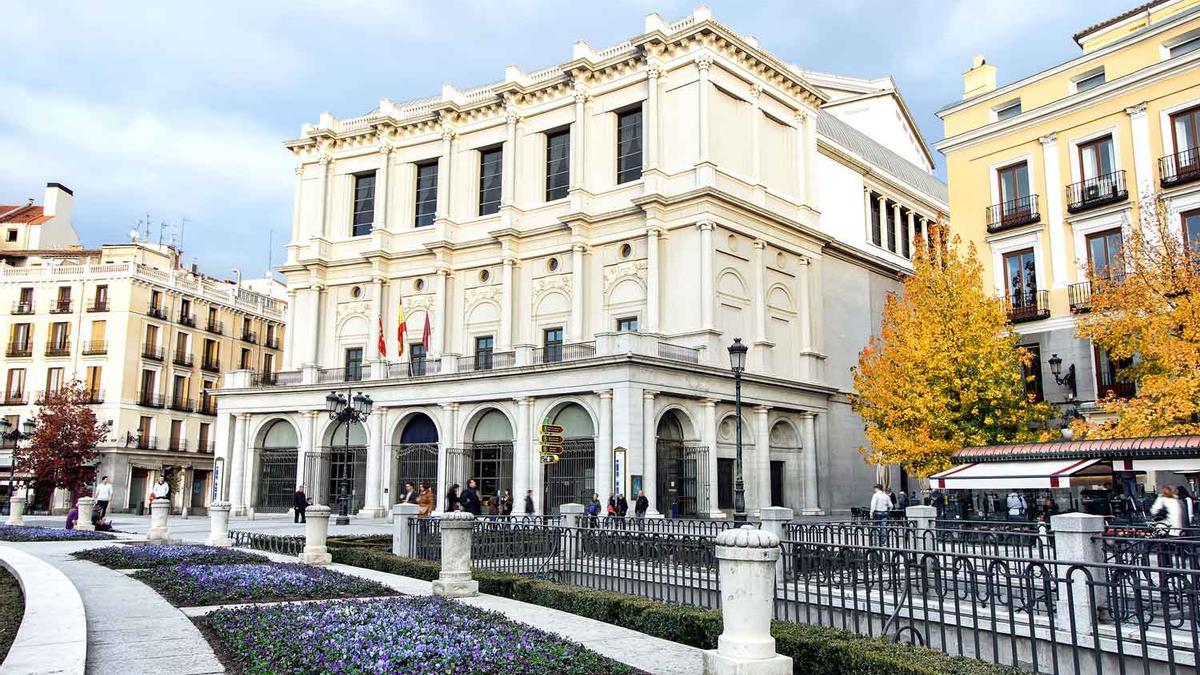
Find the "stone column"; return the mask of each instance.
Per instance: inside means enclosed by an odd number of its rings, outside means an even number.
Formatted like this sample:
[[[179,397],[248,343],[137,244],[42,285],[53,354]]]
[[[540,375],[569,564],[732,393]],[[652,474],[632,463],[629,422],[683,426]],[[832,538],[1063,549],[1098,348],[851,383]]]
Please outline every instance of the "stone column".
[[[170,507],[169,499],[163,498],[152,501],[150,506],[151,514],[151,520],[150,527],[147,533],[147,542],[153,544],[165,544],[170,543],[168,524],[168,518]]]
[[[303,462],[297,476],[302,476],[301,484],[307,486],[306,493],[315,504],[325,503],[323,487],[320,483],[320,468],[316,466],[320,456],[320,444],[318,436],[319,419],[323,411],[315,410],[304,412],[307,423],[307,433],[302,442],[301,452],[298,453],[298,460]]]
[[[597,432],[597,446],[595,450],[595,467],[594,490],[603,499],[608,494],[616,494],[621,488],[615,485],[613,471],[613,433],[612,429],[613,403],[613,393],[611,389],[605,389],[597,392],[599,399],[599,428]]]
[[[1068,283],[1066,255],[1066,245],[1064,229],[1063,183],[1060,175],[1059,156],[1056,133],[1051,133],[1039,138],[1043,152],[1043,163],[1046,186],[1044,201],[1046,223],[1050,249],[1050,276],[1054,288],[1065,288]],[[1039,272],[1039,287],[1050,287]]]
[[[798,319],[800,331],[801,370],[800,377],[805,380],[812,381],[817,379],[817,372],[814,362],[813,350],[812,309],[814,301],[812,295],[812,276],[814,272],[812,261],[809,257],[801,257],[799,261],[798,280]]]
[[[710,518],[717,519],[725,519],[725,514],[719,507],[718,489],[719,485],[717,446],[717,439],[718,435],[716,413],[717,399],[705,399],[702,401],[703,407],[703,439],[708,448],[707,457],[707,472],[708,476],[707,499],[707,513]]]
[[[441,567],[438,579],[432,582],[433,596],[452,598],[473,597],[478,595],[478,582],[472,579],[471,566],[471,551],[472,533],[475,520],[473,514],[463,511],[445,513],[440,519],[441,541]]]
[[[330,507],[322,505],[308,506],[306,513],[305,546],[299,557],[301,563],[318,566],[329,564],[333,561],[326,545],[330,515]]]
[[[871,189],[864,186],[864,236],[867,242],[873,243],[872,232],[873,234],[873,223],[871,203]]]
[[[514,512],[523,512],[524,500],[527,491],[533,488],[531,480],[534,465],[540,470],[539,458],[535,457],[532,441],[533,433],[530,422],[530,415],[532,399],[528,397],[520,397],[516,399],[517,408],[516,433],[513,461],[513,496]],[[540,500],[535,490],[534,499],[536,505]]]
[[[819,500],[815,419],[816,413],[804,413],[802,420],[802,451],[804,459],[804,504],[803,515],[822,515],[824,511],[820,508]]]
[[[243,477],[245,457],[246,431],[249,416],[244,414],[233,414],[234,424],[234,433],[232,445],[229,454],[229,480],[228,499],[232,505],[233,512],[238,515],[244,513],[245,503],[243,496]]]
[[[647,268],[646,332],[657,333],[659,329],[659,239],[662,231],[654,225],[647,229]]]
[[[751,369],[761,372],[767,372],[769,367],[768,358],[768,352],[765,279],[765,241],[755,240],[753,244],[754,248],[754,255],[752,285],[754,320],[754,334],[753,349],[751,354],[753,358]]]
[[[280,337],[281,343],[284,347],[282,369],[285,370],[290,370],[296,367],[295,360],[295,348],[294,341],[290,335],[284,336],[281,328],[276,332]],[[286,325],[289,330],[295,326],[295,314],[297,298],[297,293],[295,289],[288,289],[287,296]]]
[[[760,85],[750,85],[748,92],[752,108],[751,112],[752,118],[751,125],[751,181],[757,193],[761,190],[762,167],[761,163],[761,124],[762,116],[760,98],[763,90]]]
[[[715,225],[712,221],[701,221],[697,223],[700,232],[701,316],[702,329],[711,330],[715,329],[714,316],[714,306],[715,300],[713,262],[714,253],[713,238],[713,232]]]
[[[451,177],[451,170],[453,150],[453,141],[456,135],[453,129],[449,128],[443,120],[442,127],[442,150],[438,160],[438,186],[436,202],[436,220],[444,220],[449,218],[450,194],[452,182]]]
[[[722,531],[716,538],[716,556],[718,560],[723,624],[723,631],[719,637],[717,649],[704,651],[704,673],[714,675],[790,675],[793,671],[792,659],[775,653],[775,641],[770,632],[776,579],[776,564],[781,555],[779,538],[766,530],[744,527]]]
[[[587,93],[582,81],[576,79],[573,84],[574,88],[574,121],[570,129],[570,190],[575,191],[585,186],[585,167],[584,160],[586,143],[585,138],[586,109]]]
[[[513,293],[513,270],[514,262],[510,254],[506,252],[503,259],[502,268],[502,274],[499,340],[500,351],[509,351],[512,347],[512,319]]]
[[[293,208],[291,235],[291,241],[298,242],[302,240],[301,229],[302,217],[302,195],[305,166],[303,163],[298,163],[294,168],[294,173],[296,177],[294,189]],[[288,325],[292,325],[289,319]]]
[[[699,133],[699,163],[706,163],[710,161],[709,122],[709,114],[710,102],[709,98],[710,86],[710,70],[713,63],[713,57],[705,52],[697,56],[695,62],[699,75],[698,129]]]
[[[1105,557],[1102,544],[1097,538],[1103,535],[1105,525],[1104,516],[1077,513],[1051,515],[1051,529],[1055,540],[1054,553],[1055,559],[1065,563],[1058,566],[1056,574],[1061,580],[1056,605],[1056,623],[1060,630],[1073,629],[1078,634],[1092,634],[1092,617],[1106,606],[1106,598],[1103,590],[1108,570],[1102,567],[1093,567],[1088,565],[1104,565]],[[1089,578],[1096,586],[1089,586]]]
[[[936,507],[919,505],[906,507],[905,514],[907,519],[914,522],[914,527],[917,545],[921,548],[932,548],[934,543],[933,539],[937,516]]]
[[[320,330],[324,322],[318,321],[312,321],[312,329],[309,359],[308,364],[320,365]],[[322,304],[323,287],[314,281],[311,286],[309,293],[312,307],[310,316],[314,317],[321,316]]]
[[[890,227],[887,206],[887,200],[885,196],[881,194],[877,197],[880,222],[880,246],[886,249],[887,245],[887,232]]]
[[[805,169],[803,173],[805,185],[804,191],[806,203],[814,210],[819,210],[819,191],[816,170],[819,155],[816,126],[817,122],[817,110],[805,112],[804,122]]]
[[[387,408],[380,407],[368,419],[370,426],[369,441],[365,474],[364,497],[363,506],[358,514],[359,518],[376,518],[383,517],[385,512],[382,503],[382,466],[384,459],[384,447],[383,438],[384,420]]]
[[[380,166],[378,170],[375,189],[374,220],[372,230],[387,229],[387,215],[389,188],[390,155],[393,149],[389,142],[381,142],[378,148],[380,155]]]
[[[80,497],[76,502],[76,506],[78,514],[75,529],[90,531],[94,531],[95,527],[92,520],[95,504],[95,499],[91,497]]]
[[[211,502],[208,509],[210,521],[210,534],[207,542],[208,546],[226,547],[232,544],[229,535],[230,502],[225,501]]]
[[[654,421],[654,401],[656,392],[650,391],[643,391],[643,437],[642,460],[643,473],[642,486],[648,501],[647,517],[663,517],[657,508],[657,442],[656,427]]]
[[[430,355],[439,357],[446,352],[448,343],[445,336],[447,325],[446,321],[448,304],[447,289],[449,270],[445,267],[437,269],[435,284],[435,310],[432,328],[431,347],[435,351]]]
[[[753,480],[756,482],[758,495],[759,511],[771,506],[770,475],[770,459],[769,416],[770,406],[758,406],[754,408],[755,428],[755,456]]]
[[[392,506],[393,529],[392,554],[403,557],[413,557],[412,542],[412,528],[411,519],[416,517],[420,509],[419,505],[406,503],[400,503]]]
[[[322,151],[318,160],[318,164],[320,168],[320,197],[318,219],[319,235],[325,238],[329,234],[327,221],[330,165],[333,157]]]
[[[897,202],[893,202],[892,209],[892,233],[894,237],[895,247],[894,252],[890,247],[888,250],[900,255],[902,251],[903,228],[901,214],[901,205]]]
[[[1152,195],[1155,191],[1153,161],[1151,154],[1149,121],[1145,102],[1124,109],[1130,120],[1134,160],[1134,175],[1131,186],[1127,185],[1126,189],[1134,193],[1134,199],[1140,199],[1146,195]],[[1158,240],[1158,235],[1149,221],[1144,221],[1141,225],[1143,230],[1143,234],[1147,241],[1154,242]]]
[[[570,335],[572,342],[582,342],[584,337],[585,297],[584,256],[585,246],[577,243],[572,246],[572,260],[571,283],[572,290],[571,303]]]
[[[516,107],[509,105],[506,110],[506,141],[503,148],[502,159],[501,209],[515,205],[515,177],[516,169],[515,165],[517,154],[517,126],[521,119],[519,112]]]
[[[10,512],[6,521],[6,525],[17,526],[24,526],[23,518],[26,502],[26,497],[14,494],[10,496],[9,505]],[[10,491],[15,491],[15,486],[10,485]]]

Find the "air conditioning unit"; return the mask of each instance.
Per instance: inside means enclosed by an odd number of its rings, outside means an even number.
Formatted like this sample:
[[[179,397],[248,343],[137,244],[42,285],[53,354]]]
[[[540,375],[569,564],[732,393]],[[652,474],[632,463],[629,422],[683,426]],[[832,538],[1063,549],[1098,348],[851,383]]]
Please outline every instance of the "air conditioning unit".
[[[1084,192],[1084,197],[1085,201],[1089,201],[1099,199],[1101,192],[1099,185],[1090,185],[1085,187]]]

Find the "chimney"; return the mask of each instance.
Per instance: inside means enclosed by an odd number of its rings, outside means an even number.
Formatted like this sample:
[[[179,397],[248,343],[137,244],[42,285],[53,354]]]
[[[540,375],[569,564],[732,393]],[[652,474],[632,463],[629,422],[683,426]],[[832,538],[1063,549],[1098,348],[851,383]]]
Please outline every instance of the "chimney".
[[[73,197],[73,192],[68,188],[58,183],[47,183],[45,193],[43,205],[43,212],[44,216],[60,218],[69,223],[71,217]]]
[[[971,68],[963,74],[964,91],[963,100],[987,93],[996,89],[996,68],[988,64],[982,55],[976,55],[973,59]]]

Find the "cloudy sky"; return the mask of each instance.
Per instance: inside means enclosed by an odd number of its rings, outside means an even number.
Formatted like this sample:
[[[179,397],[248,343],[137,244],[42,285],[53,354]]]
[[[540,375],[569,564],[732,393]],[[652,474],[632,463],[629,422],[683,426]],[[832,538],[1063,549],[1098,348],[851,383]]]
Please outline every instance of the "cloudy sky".
[[[626,0],[615,2],[331,0],[164,2],[5,0],[0,35],[0,205],[41,196],[46,181],[59,181],[75,190],[75,223],[86,245],[127,240],[129,230],[149,216],[152,238],[180,236],[187,256],[211,274],[227,276],[231,267],[256,276],[266,271],[272,230],[276,264],[290,230],[293,166],[281,143],[325,110],[343,118],[365,113],[383,96],[397,101],[438,93],[444,81],[466,88],[500,80],[508,63],[531,71],[569,59],[571,42],[583,39],[599,50],[641,32],[643,15],[656,10],[671,22],[689,13],[696,2]],[[717,19],[753,36],[779,57],[815,70],[859,76],[893,75],[931,143],[942,133],[933,111],[961,96],[961,75],[976,52],[986,55],[1005,83],[1076,55],[1072,32],[1136,5],[1135,0],[891,0],[710,1]]]

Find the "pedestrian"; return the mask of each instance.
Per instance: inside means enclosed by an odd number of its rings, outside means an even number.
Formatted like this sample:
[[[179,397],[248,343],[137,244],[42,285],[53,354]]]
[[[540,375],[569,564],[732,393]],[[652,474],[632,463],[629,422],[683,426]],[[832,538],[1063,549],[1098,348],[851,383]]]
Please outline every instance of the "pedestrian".
[[[420,483],[419,494],[417,498],[417,503],[419,507],[418,517],[426,517],[432,514],[435,503],[435,498],[427,482]]]
[[[462,510],[469,512],[478,517],[482,512],[482,506],[478,490],[478,483],[474,478],[468,480],[467,486],[462,492],[459,499]]]
[[[307,506],[311,504],[311,500],[307,498],[303,485],[298,485],[294,497],[294,523],[306,523],[306,512]]]
[[[635,514],[636,518],[640,519],[644,518],[648,509],[648,500],[645,495],[644,490],[639,490],[638,495],[635,501]]]
[[[889,499],[891,506],[891,508],[895,508],[897,505],[897,497],[889,486],[885,491]]]
[[[509,490],[504,490],[500,502],[500,515],[505,516],[511,516],[513,509],[513,501],[512,496]]]
[[[615,496],[610,494],[606,507],[606,515],[611,518],[616,516],[616,501]]]
[[[165,475],[160,475],[157,482],[153,487],[152,494],[152,501],[168,497],[170,492],[170,488],[166,481]]]
[[[1150,508],[1150,513],[1158,528],[1164,529],[1169,536],[1179,536],[1183,529],[1183,510],[1172,488],[1165,485],[1161,490],[1159,495]]]
[[[883,540],[885,533],[885,522],[888,517],[891,506],[891,501],[885,493],[882,484],[875,484],[873,494],[870,501],[869,513],[871,520],[875,522],[875,529],[878,539]]]
[[[1025,519],[1025,515],[1027,511],[1027,503],[1023,495],[1016,490],[1012,490],[1006,497],[1006,507],[1009,521],[1021,521]]]
[[[627,500],[624,495],[619,493],[617,496],[617,517],[624,519],[628,513],[629,505]]]
[[[903,490],[899,492],[897,499],[897,507],[901,509],[906,509],[909,505],[909,495]]]
[[[1184,528],[1193,528],[1197,527],[1196,515],[1196,501],[1191,495],[1186,487],[1181,485],[1176,488],[1176,497],[1180,501],[1182,512]]]
[[[112,497],[113,489],[108,476],[103,476],[100,482],[95,488],[96,511],[101,519],[106,515],[108,507]]]
[[[66,518],[65,529],[70,530],[74,530],[78,519],[78,507],[76,504],[68,513]]]
[[[533,496],[533,490],[528,490],[524,499],[524,512],[526,516],[531,516],[535,515],[535,506]]]
[[[418,494],[414,487],[413,483],[410,481],[405,481],[403,485],[403,491],[400,503],[411,504],[416,504],[418,499]]]
[[[587,507],[587,513],[589,517],[589,523],[592,528],[598,527],[598,518],[601,508],[598,493],[593,493],[591,501]]]
[[[459,494],[459,484],[455,483],[449,489],[446,496],[446,512],[449,512],[461,510],[461,500]]]
[[[101,517],[95,512],[93,512],[92,520],[94,529],[101,532],[112,532],[114,529],[110,521],[107,521]]]
[[[500,510],[498,497],[494,495],[489,495],[487,498],[487,512],[489,516],[494,518],[499,515]]]

